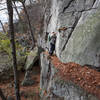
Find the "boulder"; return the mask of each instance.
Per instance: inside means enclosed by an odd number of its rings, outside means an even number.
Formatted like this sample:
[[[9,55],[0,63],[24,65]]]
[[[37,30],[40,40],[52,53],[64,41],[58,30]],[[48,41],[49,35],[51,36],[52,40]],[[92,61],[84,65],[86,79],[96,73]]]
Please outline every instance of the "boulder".
[[[29,70],[32,69],[32,68],[34,64],[39,58],[39,51],[38,47],[35,47],[29,54],[27,57],[27,59],[25,65],[25,70]]]
[[[17,59],[18,70],[24,69],[24,68],[26,61],[27,56],[25,55],[23,56],[19,55],[18,54]]]
[[[32,73],[29,71],[28,70],[25,74],[24,80],[23,80],[21,84],[24,86],[30,86],[34,84],[35,82],[36,81],[32,80]]]
[[[22,82],[22,85],[25,86],[30,86],[34,84],[35,82],[32,78],[33,73],[36,74],[36,72],[32,72],[32,70],[31,70],[36,61],[39,60],[40,54],[43,50],[41,47],[35,47],[29,54],[26,61],[25,68],[26,71],[24,79]]]

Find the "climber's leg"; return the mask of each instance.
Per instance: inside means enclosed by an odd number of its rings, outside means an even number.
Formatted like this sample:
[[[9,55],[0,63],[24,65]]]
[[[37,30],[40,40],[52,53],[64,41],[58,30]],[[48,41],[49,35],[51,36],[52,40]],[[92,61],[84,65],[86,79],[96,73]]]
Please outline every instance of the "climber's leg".
[[[50,44],[50,49],[49,54],[52,55],[55,49],[55,45],[51,43]]]

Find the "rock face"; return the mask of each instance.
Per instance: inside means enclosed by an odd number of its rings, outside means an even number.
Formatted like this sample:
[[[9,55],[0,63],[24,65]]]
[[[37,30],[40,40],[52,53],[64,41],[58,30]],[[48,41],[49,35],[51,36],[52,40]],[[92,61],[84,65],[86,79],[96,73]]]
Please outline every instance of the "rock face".
[[[77,63],[81,65],[91,65],[96,67],[100,67],[100,32],[99,34],[100,30],[100,0],[40,0],[43,2],[44,6],[43,6],[45,11],[44,26],[44,33],[47,32],[51,33],[52,31],[57,32],[56,50],[56,54],[58,58],[59,58],[61,62],[65,63],[69,62],[73,62]],[[59,100],[98,100],[95,95],[86,92],[86,91],[75,84],[69,81],[65,81],[56,75],[57,70],[56,70],[54,66],[51,62],[49,58],[45,54],[41,54],[41,75],[40,86],[42,90],[41,95],[43,97],[46,90],[47,94],[45,97],[46,98],[51,98],[51,100],[58,100],[57,98],[59,98]],[[43,45],[45,45],[45,43],[43,40]],[[41,44],[42,42],[42,38],[40,42]]]
[[[55,69],[54,65],[53,65],[48,57],[48,56],[43,53],[41,55],[41,73],[40,88],[42,89],[41,92],[41,96],[45,95],[44,94],[44,91],[47,91],[47,95],[44,98],[47,98],[47,100],[51,99],[49,100],[100,100],[98,99],[94,96],[92,94],[88,93],[84,90],[78,86],[73,83],[69,81],[65,81],[56,75],[57,73],[57,69]],[[44,100],[46,99],[44,99],[42,99]]]
[[[30,50],[29,56],[28,54],[27,59],[25,65],[25,70],[28,71],[26,70],[31,70],[36,61],[39,60],[40,54],[43,50],[41,48],[37,47],[35,47],[31,52]]]
[[[45,3],[45,11],[44,32],[50,32],[50,33],[54,31],[57,32],[56,52],[57,55],[62,62],[74,62],[82,65],[86,65],[85,64],[94,66],[99,67],[100,65],[100,33],[99,35],[100,29],[100,0],[47,0]]]

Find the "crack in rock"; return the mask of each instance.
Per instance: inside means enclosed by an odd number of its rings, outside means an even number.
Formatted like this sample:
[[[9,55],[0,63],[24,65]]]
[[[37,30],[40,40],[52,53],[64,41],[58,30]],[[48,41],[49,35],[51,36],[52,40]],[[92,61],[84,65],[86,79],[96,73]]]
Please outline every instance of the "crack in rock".
[[[68,37],[61,51],[61,54],[63,52],[70,38],[71,37],[74,30],[78,23],[81,16],[81,14],[79,18],[78,15],[75,19],[75,21],[72,27],[72,29],[69,35],[68,36]]]
[[[50,15],[47,22],[47,26],[48,26],[50,21],[52,17],[52,15]]]
[[[67,6],[65,7],[64,8],[62,12],[63,14],[65,11],[70,5],[73,1],[76,1],[74,0],[70,0]]]
[[[94,0],[93,3],[92,7],[93,7],[96,1],[97,0]]]
[[[66,12],[66,13],[70,13],[81,12],[90,11],[91,10],[98,9],[98,7],[94,8],[92,8],[80,10],[81,11],[77,11],[73,10],[75,11]]]

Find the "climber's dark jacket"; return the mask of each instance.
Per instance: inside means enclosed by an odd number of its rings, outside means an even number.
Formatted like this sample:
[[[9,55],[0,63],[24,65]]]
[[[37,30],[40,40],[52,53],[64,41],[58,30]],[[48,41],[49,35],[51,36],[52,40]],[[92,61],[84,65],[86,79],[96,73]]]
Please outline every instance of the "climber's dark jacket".
[[[55,49],[56,37],[56,35],[54,33],[50,38],[50,47],[49,54],[52,55]]]
[[[56,42],[56,34],[53,34],[50,38],[50,43],[55,44]]]

